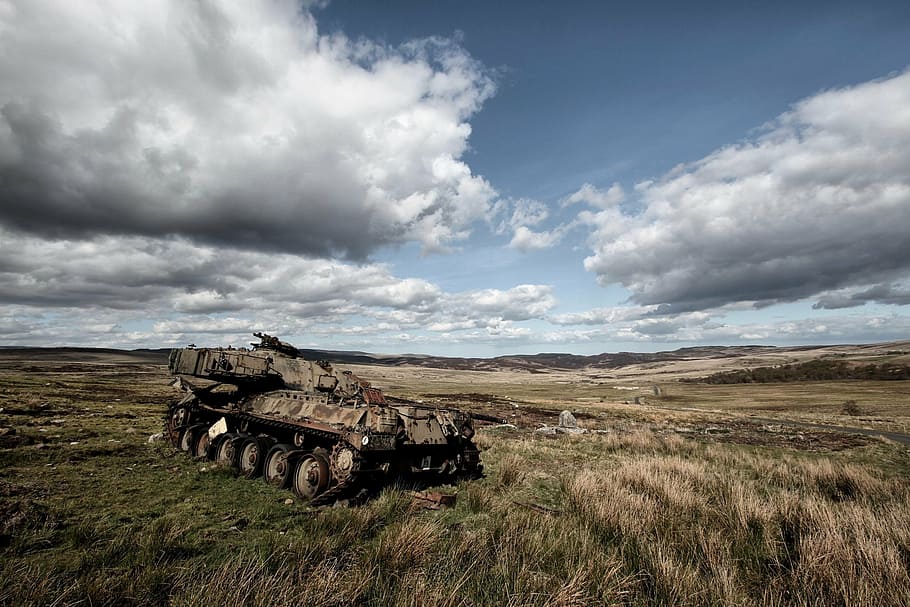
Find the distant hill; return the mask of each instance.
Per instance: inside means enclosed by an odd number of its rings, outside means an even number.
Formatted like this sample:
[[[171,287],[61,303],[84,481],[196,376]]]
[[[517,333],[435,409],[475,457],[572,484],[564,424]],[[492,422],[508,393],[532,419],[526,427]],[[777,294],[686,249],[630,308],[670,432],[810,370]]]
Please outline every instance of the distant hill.
[[[410,365],[433,368],[486,371],[507,370],[522,370],[533,373],[554,370],[573,370],[587,368],[611,369],[630,365],[670,361],[736,357],[783,350],[768,346],[746,346],[726,347],[711,347],[683,348],[670,352],[642,353],[623,352],[592,355],[577,355],[565,353],[542,353],[531,355],[509,355],[490,358],[447,357],[423,355],[379,355],[362,352],[309,349],[299,349],[303,356],[311,360],[327,360],[339,363],[390,366]],[[123,350],[103,348],[63,347],[46,348],[24,347],[2,347],[0,351],[0,359],[33,360],[69,362],[166,364],[170,349],[151,349]]]
[[[340,351],[313,349],[299,349],[303,356],[311,360],[328,360],[336,363],[390,366],[410,365],[431,368],[484,371],[517,370],[532,373],[543,373],[554,370],[601,369],[616,369],[633,365],[687,361],[730,359],[797,355],[826,358],[832,356],[843,357],[848,350],[854,356],[899,356],[892,362],[910,364],[910,342],[892,342],[894,343],[842,346],[806,346],[784,347],[750,345],[744,346],[703,346],[651,353],[620,352],[591,355],[579,355],[564,353],[542,353],[531,355],[509,355],[490,358],[448,357],[409,354],[397,355],[374,354],[357,351]],[[170,349],[147,349],[127,350],[71,347],[39,348],[0,347],[0,360],[32,360],[68,362],[166,364]]]
[[[51,347],[47,348],[31,347],[1,347],[0,352],[0,360],[24,360],[70,362],[102,363],[157,364],[166,364],[170,349],[148,349],[126,350],[103,348],[64,347]]]

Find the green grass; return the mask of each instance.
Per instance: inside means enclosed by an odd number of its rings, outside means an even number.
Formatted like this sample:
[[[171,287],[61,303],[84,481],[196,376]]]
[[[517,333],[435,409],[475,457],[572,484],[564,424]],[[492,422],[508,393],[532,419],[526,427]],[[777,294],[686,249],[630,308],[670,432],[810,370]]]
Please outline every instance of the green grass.
[[[145,439],[160,428],[166,404],[173,395],[161,370],[72,374],[0,369],[0,427],[13,427],[31,443],[0,449],[0,604],[21,605],[602,605],[910,605],[910,462],[906,448],[882,441],[834,452],[812,452],[696,440],[660,430],[660,424],[635,424],[634,408],[604,409],[596,420],[607,432],[549,438],[522,431],[479,429],[487,477],[458,486],[456,506],[438,511],[412,509],[408,492],[391,487],[362,507],[313,509],[262,482],[245,480]]]

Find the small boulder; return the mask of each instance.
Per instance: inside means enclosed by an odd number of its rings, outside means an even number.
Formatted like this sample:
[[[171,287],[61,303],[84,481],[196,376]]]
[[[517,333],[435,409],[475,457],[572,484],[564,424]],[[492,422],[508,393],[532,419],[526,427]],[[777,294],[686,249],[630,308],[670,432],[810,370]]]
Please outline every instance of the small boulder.
[[[578,427],[577,421],[574,415],[568,410],[565,410],[560,413],[559,418],[559,427],[567,429],[571,428],[573,429]]]
[[[576,434],[588,432],[587,430],[579,427],[575,417],[569,410],[563,410],[559,416],[559,421],[557,426],[544,426],[535,431],[544,435],[567,434]]]

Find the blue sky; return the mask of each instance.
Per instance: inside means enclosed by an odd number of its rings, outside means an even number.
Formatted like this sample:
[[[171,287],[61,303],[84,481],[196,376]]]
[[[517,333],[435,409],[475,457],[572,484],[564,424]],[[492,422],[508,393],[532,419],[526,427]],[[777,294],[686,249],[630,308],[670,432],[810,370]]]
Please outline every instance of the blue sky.
[[[910,297],[910,4],[894,2],[639,3],[333,2],[309,8],[288,0],[188,5],[162,0],[137,7],[13,2],[0,22],[0,235],[0,344],[161,346],[185,343],[244,343],[250,330],[271,330],[301,345],[360,350],[485,356],[518,352],[658,350],[697,344],[786,344],[884,341],[907,338]]]

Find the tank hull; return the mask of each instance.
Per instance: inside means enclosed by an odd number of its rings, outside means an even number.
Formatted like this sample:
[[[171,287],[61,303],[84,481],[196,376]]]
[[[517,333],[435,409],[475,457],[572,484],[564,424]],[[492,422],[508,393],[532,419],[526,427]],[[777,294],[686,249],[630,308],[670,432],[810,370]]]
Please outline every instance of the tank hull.
[[[360,497],[402,476],[414,482],[454,482],[483,475],[479,452],[472,440],[474,432],[471,417],[460,410],[421,405],[389,398],[349,371],[338,369],[326,361],[307,361],[296,355],[294,347],[258,333],[263,342],[251,350],[223,348],[182,348],[171,352],[169,369],[177,378],[174,385],[185,390],[184,398],[169,408],[165,431],[174,445],[195,455],[219,460],[250,477],[262,476],[266,481],[292,489],[297,495],[316,504]]]

